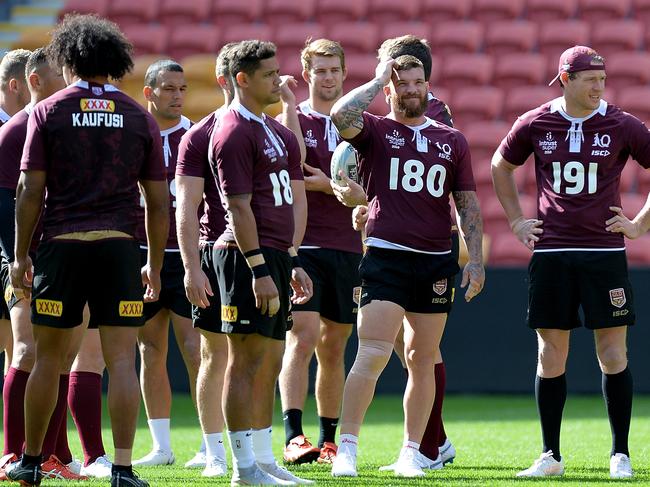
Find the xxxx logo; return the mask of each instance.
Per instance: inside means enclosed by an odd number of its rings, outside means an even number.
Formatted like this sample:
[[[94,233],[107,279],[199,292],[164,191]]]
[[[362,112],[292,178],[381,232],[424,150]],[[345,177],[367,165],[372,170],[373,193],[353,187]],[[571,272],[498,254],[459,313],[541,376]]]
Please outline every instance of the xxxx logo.
[[[36,311],[38,314],[57,317],[62,317],[62,302],[60,301],[41,299],[35,299]]]
[[[80,101],[80,107],[83,112],[108,112],[113,113],[115,110],[115,102],[112,100],[94,99],[82,98]]]
[[[232,306],[222,305],[221,308],[221,317],[222,321],[229,322],[237,322],[238,310],[236,306]]]
[[[141,317],[143,313],[143,305],[142,301],[119,301],[119,317]]]

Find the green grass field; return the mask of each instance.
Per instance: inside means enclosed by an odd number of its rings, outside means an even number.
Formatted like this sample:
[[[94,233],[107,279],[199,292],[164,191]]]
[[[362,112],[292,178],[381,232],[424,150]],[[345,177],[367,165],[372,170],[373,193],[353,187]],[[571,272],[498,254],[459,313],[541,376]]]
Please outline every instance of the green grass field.
[[[402,415],[401,398],[396,396],[382,396],[375,399],[366,417],[360,440],[359,478],[332,479],[328,467],[315,464],[291,468],[299,475],[315,480],[322,485],[482,485],[520,485],[541,482],[536,480],[514,480],[515,471],[526,467],[540,454],[541,442],[534,400],[532,396],[449,396],[445,401],[445,423],[448,434],[458,451],[456,461],[442,470],[431,472],[423,479],[414,480],[398,479],[387,473],[378,471],[378,467],[392,462],[398,454],[402,438]],[[564,416],[562,449],[566,465],[566,474],[562,479],[542,482],[570,486],[609,484],[608,458],[610,443],[610,433],[602,398],[597,396],[569,396]],[[169,467],[139,468],[138,472],[154,486],[209,485],[228,485],[230,478],[214,479],[201,478],[199,470],[183,469],[183,463],[192,456],[200,441],[200,428],[188,396],[178,395],[174,397],[172,417],[172,443],[178,464]],[[635,398],[630,446],[636,484],[650,485],[650,397],[639,396]],[[134,452],[136,459],[150,450],[150,438],[142,408]],[[318,429],[314,401],[310,400],[305,409],[305,433],[317,441]],[[278,403],[274,425],[274,449],[280,459],[284,435]],[[71,448],[78,456],[81,452],[76,432],[73,427],[69,432]],[[105,419],[104,440],[110,456],[112,448],[109,423]],[[74,485],[96,485],[108,483],[95,480]],[[59,484],[51,481],[43,485]]]

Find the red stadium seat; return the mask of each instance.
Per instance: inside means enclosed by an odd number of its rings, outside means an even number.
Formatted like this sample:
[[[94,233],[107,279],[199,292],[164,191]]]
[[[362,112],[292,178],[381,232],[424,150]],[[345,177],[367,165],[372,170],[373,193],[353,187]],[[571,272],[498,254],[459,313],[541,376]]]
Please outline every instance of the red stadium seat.
[[[347,0],[319,0],[317,4],[316,17],[317,21],[329,27],[341,22],[358,21],[365,18],[368,8],[369,0],[357,0],[353,1]]]
[[[285,75],[292,75],[298,82],[300,86],[306,84],[302,78],[302,65],[300,57],[300,54],[294,51],[293,53],[284,52],[284,54],[280,53],[280,68],[281,74]]]
[[[438,87],[432,84],[431,83],[430,91],[437,99],[446,104],[449,105],[452,97],[451,95],[451,91],[447,89]],[[452,111],[452,116],[454,114]]]
[[[143,104],[144,100],[142,93],[146,71],[151,64],[159,60],[168,58],[168,56],[161,54],[147,54],[133,57],[134,67],[131,72],[125,75],[123,79],[116,84],[119,88]]]
[[[312,19],[315,13],[316,4],[315,0],[302,0],[298,1],[292,0],[267,0],[264,13],[264,21],[270,24],[279,26],[286,23],[292,22],[304,22]]]
[[[275,34],[275,41],[280,56],[290,55],[299,57],[299,53],[305,45],[306,39],[311,38],[316,39],[325,37],[325,27],[317,23],[306,22],[304,23],[297,23],[285,24],[277,28]]]
[[[592,33],[591,47],[595,49],[608,60],[609,55],[621,51],[632,51],[637,50],[643,45],[644,39],[644,26],[641,22],[630,20],[615,20],[599,22],[597,26]]]
[[[135,55],[166,52],[168,46],[169,32],[167,28],[161,25],[149,24],[130,24],[123,27],[123,32],[129,40],[134,46]]]
[[[642,85],[647,84],[650,80],[650,54],[643,52],[620,52],[611,55],[606,59],[607,79],[607,85],[617,90],[631,86]]]
[[[578,17],[585,21],[592,23],[594,25],[599,22],[617,19],[621,19],[627,16],[630,11],[632,3],[631,0],[579,0],[579,6]]]
[[[122,27],[133,24],[140,24],[150,22],[154,20],[158,13],[158,0],[141,0],[137,1],[129,0],[110,0],[107,15]]]
[[[262,17],[262,0],[249,0],[245,1],[239,0],[213,0],[212,7],[212,19],[217,25],[224,26],[259,21]]]
[[[384,25],[380,30],[380,45],[383,40],[398,37],[405,35],[410,34],[422,39],[431,40],[431,32],[430,27],[427,23],[421,22],[396,22]],[[438,51],[432,46],[435,55]]]
[[[555,87],[550,87],[542,85],[536,85],[534,86],[518,86],[508,91],[504,106],[504,120],[508,123],[513,123],[521,115],[532,109],[537,107],[561,95],[561,92]]]
[[[626,193],[621,193],[621,205],[624,213],[631,219],[642,209],[645,204],[648,197],[648,194]],[[633,160],[627,163],[630,164],[636,164]]]
[[[638,178],[637,191],[641,194],[650,194],[650,170],[643,168],[639,168]],[[628,164],[637,164],[632,161],[628,161]]]
[[[633,7],[632,5],[633,18],[643,22],[647,25],[650,21],[650,0],[632,0]]]
[[[477,22],[469,21],[458,21],[456,22],[446,22],[439,25],[431,31],[432,47],[437,55],[441,56],[459,53],[471,53],[478,52],[482,44],[484,30],[483,25]]]
[[[423,0],[420,18],[434,27],[447,21],[454,21],[466,19],[470,11],[470,0]]]
[[[211,6],[211,0],[185,0],[181,2],[177,0],[160,0],[160,8],[158,20],[163,23],[170,26],[177,26],[187,24],[198,24],[209,18]]]
[[[66,0],[65,4],[59,15],[60,18],[69,13],[77,13],[86,14],[95,13],[101,16],[106,16],[108,9],[109,0]]]
[[[620,183],[620,191],[623,193],[632,192],[632,193],[636,192],[638,186],[638,182],[640,170],[639,164],[632,160],[629,160],[626,164],[621,174]]]
[[[578,0],[527,0],[527,6],[526,19],[539,23],[540,25],[546,22],[557,20],[561,20],[573,18],[577,10]]]
[[[367,54],[376,51],[379,45],[379,29],[377,25],[369,22],[345,22],[331,26],[326,36],[333,40],[340,42],[345,51],[346,55],[353,54]]]
[[[495,21],[516,19],[521,17],[524,9],[524,0],[475,0],[470,17],[476,20],[487,24]]]
[[[532,51],[537,44],[538,26],[534,23],[527,21],[517,20],[519,21],[502,21],[489,24],[485,36],[485,51],[493,55],[502,55],[514,52],[525,52]]]
[[[547,65],[546,58],[540,54],[513,54],[500,57],[496,63],[494,74],[494,84],[506,90],[510,90],[522,85],[540,85],[548,83],[547,74]]]
[[[589,45],[590,41],[590,30],[589,25],[585,22],[574,20],[566,21],[551,21],[544,23],[540,26],[539,39],[539,48],[541,53],[551,57],[555,62],[555,66],[554,70],[557,74],[557,63],[562,52],[574,45]]]
[[[650,266],[650,236],[645,235],[633,240],[625,239],[626,254],[629,265],[633,267],[646,267]],[[626,216],[631,217],[631,214]]]
[[[460,87],[476,85],[483,85],[490,84],[494,68],[493,59],[489,56],[482,54],[456,54],[445,57],[442,64],[441,75],[439,82],[443,87],[447,87],[455,89]]]
[[[371,54],[359,55],[346,56],[347,77],[344,90],[346,92],[371,80],[374,76],[376,66],[378,62],[375,56]],[[381,93],[376,96],[379,97],[383,97]]]
[[[415,20],[418,16],[420,9],[420,4],[419,0],[402,0],[398,1],[392,0],[370,0],[367,16],[369,21],[381,24],[386,24],[398,21],[408,21]]]
[[[488,261],[488,266],[495,267],[523,267],[527,266],[532,256],[532,251],[527,248],[524,244],[520,242],[513,233],[508,230],[501,233],[491,235],[491,239],[490,255]]]
[[[249,39],[257,39],[267,41],[273,41],[273,29],[267,24],[247,24],[237,24],[226,26],[223,29],[221,41],[224,43],[239,41]]]
[[[190,24],[192,25],[180,25],[176,27],[172,27],[172,31],[169,46],[169,52],[173,59],[179,60],[190,55],[200,53],[211,53],[215,58],[220,44],[220,31],[216,26],[212,25]]]
[[[624,110],[629,112],[646,123],[646,125],[650,125],[650,86],[632,86],[620,91],[616,104]]]
[[[491,160],[502,139],[506,136],[512,125],[504,122],[485,122],[476,122],[471,124],[464,128],[463,132],[468,142],[473,160]]]
[[[504,94],[500,89],[490,86],[484,87],[471,87],[455,90],[451,103],[453,107],[454,122],[461,130],[470,123],[478,121],[492,121],[500,118],[503,106]]]

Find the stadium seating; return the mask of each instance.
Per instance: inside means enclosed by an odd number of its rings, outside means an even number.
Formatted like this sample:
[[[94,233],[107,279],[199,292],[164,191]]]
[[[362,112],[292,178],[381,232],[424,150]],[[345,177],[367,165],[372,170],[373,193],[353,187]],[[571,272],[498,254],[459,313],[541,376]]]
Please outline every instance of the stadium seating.
[[[621,19],[627,16],[631,8],[631,0],[580,0],[579,7],[578,16],[585,21],[589,22],[593,25],[600,22],[615,19]]]
[[[542,85],[518,86],[508,91],[505,101],[504,108],[504,120],[509,123],[514,123],[516,118],[533,108],[561,95],[560,89],[554,87],[550,87]]]
[[[95,13],[101,16],[107,16],[109,0],[67,0],[60,13],[60,17],[62,17],[66,14],[71,13]]]
[[[628,20],[621,20],[605,21],[599,22],[597,28],[593,29],[591,40],[591,46],[607,59],[613,54],[620,51],[634,51],[639,49],[642,45],[644,41],[644,25],[640,22],[627,19]]]
[[[633,11],[632,16],[637,20],[642,21],[647,26],[650,21],[650,0],[633,0]]]
[[[454,111],[454,122],[461,130],[470,123],[478,121],[499,119],[503,108],[504,94],[501,89],[491,86],[483,87],[472,87],[455,90],[450,103]]]
[[[390,23],[383,26],[380,31],[380,41],[386,39],[392,38],[408,34],[411,34],[421,38],[431,39],[430,30],[430,25],[423,22],[396,22],[394,23]]]
[[[519,267],[527,264],[533,253],[523,243],[519,242],[515,235],[509,231],[504,232],[492,235],[488,263],[491,266],[500,266],[504,267],[515,266]]]
[[[224,101],[222,91],[216,87],[210,88],[203,88],[188,90],[184,103],[184,112],[187,117],[196,122],[198,121],[206,115],[206,107],[210,107],[208,113],[223,105]]]
[[[632,86],[648,84],[650,81],[650,55],[646,52],[620,52],[612,55],[606,60],[606,64],[608,73],[607,86],[618,90]]]
[[[471,15],[473,19],[487,24],[499,20],[510,20],[519,18],[523,14],[524,6],[524,0],[474,0]]]
[[[312,19],[315,13],[315,0],[301,0],[297,2],[294,0],[267,0],[265,4],[264,17],[264,21],[272,25],[282,25],[287,23],[304,22]]]
[[[637,239],[631,240],[626,238],[625,240],[626,254],[628,262],[631,266],[643,266],[645,267],[650,266],[650,236],[644,235]]]
[[[650,86],[631,86],[621,91],[618,97],[617,104],[623,109],[633,114],[650,126]]]
[[[236,24],[224,26],[221,40],[223,44],[230,42],[246,39],[256,39],[273,40],[274,38],[272,27],[267,24],[247,23],[242,24]]]
[[[491,160],[492,156],[502,140],[510,129],[511,125],[504,122],[475,122],[464,128],[463,132],[469,144],[473,160],[479,161],[482,160]]]
[[[557,20],[561,20],[573,18],[577,10],[578,4],[578,0],[527,0],[526,19],[536,22],[541,25],[547,22]]]
[[[220,41],[221,37],[220,33],[220,29],[212,25],[198,25],[188,24],[186,25],[180,25],[172,28],[168,51],[173,59],[179,60],[190,55],[200,53],[211,53],[214,59],[221,45]]]
[[[15,49],[19,48],[31,50],[41,47],[46,46],[49,42],[51,38],[51,32],[52,28],[48,26],[35,26],[31,28],[23,31],[18,39],[11,44],[11,49]]]
[[[555,66],[554,71],[557,72],[557,61],[564,50],[574,45],[589,45],[590,35],[590,29],[588,23],[578,20],[561,20],[557,21],[551,21],[541,24],[539,34],[539,48],[540,52],[555,60]]]
[[[367,16],[368,21],[382,24],[386,24],[398,21],[411,21],[417,19],[420,9],[420,0],[401,0],[397,2],[394,0],[370,0]]]
[[[151,53],[160,53],[165,52],[168,46],[169,32],[167,28],[158,24],[148,24],[128,24],[122,27],[124,33],[133,44],[136,56]]]
[[[212,21],[221,26],[246,23],[259,21],[262,16],[262,0],[213,0],[212,9]]]
[[[205,89],[212,90],[216,89],[215,58],[214,54],[194,54],[183,59],[181,63],[183,67],[186,81],[192,88],[191,92],[197,89]]]
[[[158,0],[110,0],[107,13],[109,17],[123,27],[134,24],[141,24],[154,21],[158,13]]]
[[[487,55],[481,54],[456,54],[445,57],[441,65],[441,76],[439,82],[443,87],[456,88],[467,86],[484,85],[491,83],[494,66],[493,58]]]
[[[494,84],[505,90],[510,90],[522,85],[539,85],[547,82],[547,64],[546,59],[543,55],[534,53],[513,53],[498,58],[495,67],[493,81]]]
[[[444,22],[451,21],[466,19],[471,9],[471,0],[422,0],[422,5],[420,19],[436,27],[440,25]]]
[[[479,22],[465,21],[450,21],[442,24],[431,30],[431,38],[435,51],[436,55],[442,56],[460,53],[473,53],[479,51],[482,44],[484,27]]]
[[[181,1],[175,0],[160,0],[160,7],[158,19],[161,23],[171,26],[179,26],[187,24],[198,24],[209,18],[211,7],[211,0],[185,0]]]
[[[314,39],[325,37],[325,30],[324,26],[310,22],[292,23],[283,24],[282,27],[278,27],[275,33],[274,40],[277,46],[279,55],[283,57],[288,56],[299,57],[299,54],[305,44],[305,40],[310,37]]]
[[[345,47],[345,54],[367,54],[376,51],[379,45],[379,28],[376,24],[368,22],[344,22],[331,26],[326,37],[339,42]]]
[[[359,54],[355,55],[346,56],[347,79],[345,84],[346,91],[369,81],[373,78],[378,61],[374,54]]]
[[[317,2],[316,17],[317,21],[323,24],[328,28],[340,22],[349,21],[357,21],[365,18],[368,8],[369,0],[320,0]]]
[[[638,184],[639,173],[640,171],[640,167],[634,160],[629,160],[626,164],[621,174],[620,183],[620,192],[636,192]]]
[[[492,55],[500,56],[514,52],[521,52],[532,51],[537,44],[538,26],[532,22],[519,20],[517,21],[500,21],[489,24],[485,34],[485,51]]]

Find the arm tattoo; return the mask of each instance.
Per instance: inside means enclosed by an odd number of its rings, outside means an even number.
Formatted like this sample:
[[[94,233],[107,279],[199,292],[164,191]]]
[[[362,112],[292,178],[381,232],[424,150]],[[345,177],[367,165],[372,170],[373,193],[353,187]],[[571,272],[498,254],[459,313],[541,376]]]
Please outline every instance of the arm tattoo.
[[[338,130],[342,131],[351,128],[355,128],[359,130],[363,129],[363,121],[362,114],[368,107],[377,94],[383,87],[382,81],[375,79],[353,90],[341,98],[337,103],[338,107],[331,117]]]
[[[476,193],[473,191],[458,191],[453,193],[454,200],[459,214],[461,228],[463,237],[467,245],[470,261],[477,262],[482,262],[482,239],[483,233],[482,222],[479,203]]]

